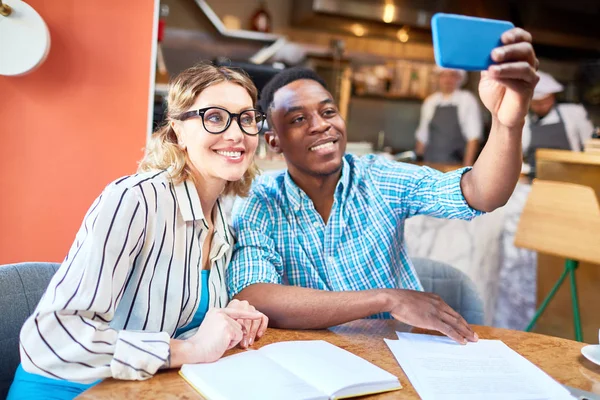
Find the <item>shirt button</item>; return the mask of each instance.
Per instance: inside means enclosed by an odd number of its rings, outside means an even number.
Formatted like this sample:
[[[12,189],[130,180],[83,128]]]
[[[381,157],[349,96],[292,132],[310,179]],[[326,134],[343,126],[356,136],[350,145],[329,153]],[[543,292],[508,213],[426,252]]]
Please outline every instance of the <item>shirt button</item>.
[[[327,258],[328,264],[330,264],[331,266],[335,265],[335,258],[333,257],[329,257]]]
[[[296,212],[300,210],[300,206],[295,206],[295,210]]]
[[[313,227],[315,228],[319,228],[320,226],[319,222],[315,222],[317,221],[313,222]]]

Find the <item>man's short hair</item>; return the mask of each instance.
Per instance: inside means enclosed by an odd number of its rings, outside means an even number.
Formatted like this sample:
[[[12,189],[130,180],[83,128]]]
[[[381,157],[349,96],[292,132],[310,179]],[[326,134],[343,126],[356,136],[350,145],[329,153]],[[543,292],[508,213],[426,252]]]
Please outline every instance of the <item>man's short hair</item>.
[[[312,80],[317,82],[327,89],[325,81],[314,71],[308,68],[302,67],[294,67],[283,70],[276,75],[266,84],[261,92],[259,103],[259,106],[263,112],[268,113],[274,97],[275,92],[281,88],[297,80],[306,79]]]

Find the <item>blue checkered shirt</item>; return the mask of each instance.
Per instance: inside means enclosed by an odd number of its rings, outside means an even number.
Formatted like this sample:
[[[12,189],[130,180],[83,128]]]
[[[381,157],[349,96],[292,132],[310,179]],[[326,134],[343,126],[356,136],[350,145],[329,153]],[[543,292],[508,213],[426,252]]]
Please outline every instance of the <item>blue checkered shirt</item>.
[[[444,173],[425,167],[391,161],[371,155],[360,158],[348,154],[344,156],[341,177],[337,185],[329,221],[325,224],[310,199],[293,181],[286,171],[274,177],[261,177],[253,187],[250,196],[233,208],[233,227],[237,237],[233,258],[226,272],[226,280],[231,298],[247,286],[257,283],[287,284],[322,290],[341,291],[381,288],[399,288],[423,290],[406,250],[403,239],[405,219],[420,214],[448,218],[471,219],[482,213],[469,207],[459,185],[466,168]]]

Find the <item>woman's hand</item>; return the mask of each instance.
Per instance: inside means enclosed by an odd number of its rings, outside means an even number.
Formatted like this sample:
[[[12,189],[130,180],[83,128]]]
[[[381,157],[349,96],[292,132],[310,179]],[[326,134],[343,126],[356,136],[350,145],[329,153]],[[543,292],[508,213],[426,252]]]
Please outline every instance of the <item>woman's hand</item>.
[[[195,335],[188,339],[186,343],[192,346],[190,350],[194,352],[193,359],[195,363],[204,363],[213,362],[217,360],[228,350],[236,346],[244,337],[244,327],[240,321],[261,321],[264,316],[263,314],[249,309],[227,308],[212,308],[207,313],[203,321]]]
[[[260,319],[254,319],[240,318],[236,320],[244,327],[244,335],[240,343],[242,348],[246,348],[253,345],[254,341],[263,336],[266,331],[268,324],[268,317],[262,313],[258,313],[262,316]],[[234,299],[228,304],[227,309],[241,310],[258,312],[255,308],[246,301],[241,301]]]

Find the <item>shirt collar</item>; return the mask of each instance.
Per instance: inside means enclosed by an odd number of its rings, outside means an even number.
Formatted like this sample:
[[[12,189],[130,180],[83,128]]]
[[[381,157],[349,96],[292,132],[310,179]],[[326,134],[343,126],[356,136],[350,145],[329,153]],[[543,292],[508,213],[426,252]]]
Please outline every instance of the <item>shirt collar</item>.
[[[300,211],[301,207],[304,197],[308,197],[296,184],[291,177],[288,170],[286,170],[284,178],[284,184],[286,192],[286,196],[290,205],[294,211]]]
[[[346,153],[342,159],[342,173],[339,181],[336,187],[336,196],[340,194],[341,196],[340,200],[346,199],[349,190],[350,184],[351,167],[348,161],[352,156]]]
[[[456,102],[458,101],[457,93],[458,95],[459,91],[458,89],[454,91],[447,97],[446,98],[442,92],[437,92],[437,96],[436,103],[439,104],[444,104],[444,105],[457,103]]]
[[[286,192],[286,196],[290,205],[295,211],[299,211],[302,207],[302,204],[306,201],[311,201],[304,191],[298,187],[291,177],[289,171],[285,171],[284,182]],[[350,172],[351,166],[347,159],[352,156],[347,154],[342,157],[342,172],[339,180],[336,186],[335,195],[334,195],[339,201],[343,201],[347,196],[350,185]]]
[[[212,240],[210,252],[209,256],[212,261],[219,259],[232,247],[232,237],[229,229],[229,225],[227,224],[225,214],[220,200],[218,199],[213,209],[213,213],[212,217],[214,230],[214,234]]]
[[[217,198],[216,206],[215,204],[212,220],[213,218],[214,229],[217,235],[219,235],[225,242],[228,247],[232,245],[232,238],[229,230],[229,226],[226,219],[226,214],[221,204],[221,200]]]
[[[178,184],[174,184],[178,207],[185,222],[202,220],[206,222],[197,191],[193,182],[189,177],[188,179]]]
[[[205,218],[197,191],[192,180],[188,178],[186,181],[174,185],[176,197],[179,209],[185,222],[194,221],[201,221],[207,229],[208,224]],[[214,225],[215,239],[220,239],[216,246],[211,246],[220,249],[214,256],[217,258],[232,245],[232,239],[226,219],[225,209],[224,211],[220,200],[218,198],[213,211],[212,219]],[[211,250],[211,259],[213,254]]]
[[[540,118],[535,113],[531,113],[530,117],[532,123],[538,123],[541,125],[558,123],[561,119],[560,114],[557,107],[556,108],[556,104],[546,115]]]

